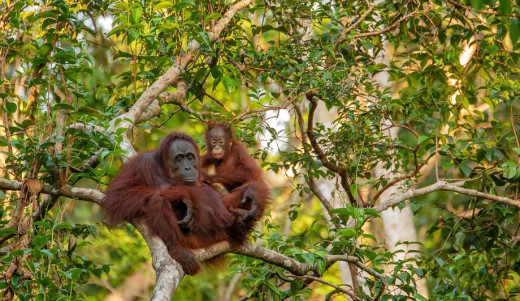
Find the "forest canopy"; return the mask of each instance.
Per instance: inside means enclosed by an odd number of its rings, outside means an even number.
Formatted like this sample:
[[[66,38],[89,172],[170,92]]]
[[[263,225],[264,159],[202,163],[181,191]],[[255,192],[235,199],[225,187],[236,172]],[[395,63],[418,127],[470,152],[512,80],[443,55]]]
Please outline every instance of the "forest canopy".
[[[230,1],[204,0],[78,0],[3,0],[0,7],[0,286],[4,300],[169,300],[173,297],[179,300],[518,300],[520,291],[519,219],[520,157],[520,9],[518,1],[505,0],[355,1],[240,0]],[[100,207],[106,189],[123,164],[136,153],[157,148],[161,139],[174,130],[191,135],[204,153],[204,131],[211,120],[229,124],[259,165],[272,192],[267,209],[245,245],[235,247],[225,242],[194,251],[201,261],[228,253],[225,264],[189,277],[169,255],[163,242],[138,220],[111,229],[104,223]]]

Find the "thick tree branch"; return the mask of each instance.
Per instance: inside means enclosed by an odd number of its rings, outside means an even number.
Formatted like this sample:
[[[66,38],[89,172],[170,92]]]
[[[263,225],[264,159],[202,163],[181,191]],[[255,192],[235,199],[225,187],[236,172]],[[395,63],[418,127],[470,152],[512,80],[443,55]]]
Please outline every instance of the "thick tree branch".
[[[134,224],[145,240],[149,248],[152,258],[152,265],[156,273],[156,284],[151,299],[155,301],[161,300],[162,301],[169,301],[184,276],[184,272],[179,263],[178,263],[170,257],[166,247],[162,241],[157,237],[152,235],[146,226],[139,222],[134,223]]]
[[[159,95],[160,101],[156,99],[151,103],[145,111],[140,117],[137,123],[141,123],[149,120],[154,117],[159,116],[161,112],[161,106],[169,103],[178,105],[182,110],[187,112],[191,114],[194,112],[186,106],[185,101],[186,94],[188,86],[184,80],[179,80],[176,92],[164,92]]]

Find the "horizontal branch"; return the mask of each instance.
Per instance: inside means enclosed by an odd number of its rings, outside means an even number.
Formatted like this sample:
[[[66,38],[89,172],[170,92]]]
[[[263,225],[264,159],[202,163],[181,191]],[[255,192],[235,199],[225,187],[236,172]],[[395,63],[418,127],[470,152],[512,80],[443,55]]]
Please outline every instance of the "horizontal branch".
[[[478,197],[506,204],[520,208],[520,201],[508,198],[489,194],[476,190],[464,188],[456,185],[450,184],[446,182],[442,182],[441,190],[447,191],[451,191],[456,192],[470,196]]]
[[[310,264],[300,262],[292,258],[274,251],[259,246],[246,243],[240,246],[233,246],[226,242],[220,242],[204,249],[199,249],[195,250],[195,254],[200,261],[205,261],[222,254],[231,253],[255,258],[282,268],[297,276],[303,276],[310,272],[315,272],[317,275],[317,267],[309,265]],[[365,271],[369,274],[377,278],[382,279],[383,275],[362,263],[357,257],[350,255],[329,255],[325,257],[325,262],[328,264],[332,264],[340,261],[353,263],[361,269]]]
[[[68,128],[73,128],[84,132],[91,131],[103,132],[107,131],[102,127],[98,125],[89,124],[79,123],[75,123],[70,125],[69,124]]]
[[[69,185],[65,185],[58,189],[48,184],[44,184],[42,190],[43,193],[55,196],[64,196],[70,198],[91,202],[98,204],[102,202],[104,195],[101,191],[94,189],[74,187]],[[0,190],[21,190],[22,186],[22,182],[11,181],[4,179],[0,179]]]
[[[477,190],[469,189],[461,187],[464,183],[464,181],[455,184],[451,184],[445,181],[440,181],[433,184],[422,188],[414,189],[409,190],[386,201],[382,202],[374,207],[374,209],[380,212],[385,210],[400,203],[408,200],[412,198],[424,195],[432,192],[441,190],[446,191],[452,191],[471,196],[480,197],[486,199],[503,203],[514,206],[520,208],[520,201],[504,197],[497,196],[481,192]]]

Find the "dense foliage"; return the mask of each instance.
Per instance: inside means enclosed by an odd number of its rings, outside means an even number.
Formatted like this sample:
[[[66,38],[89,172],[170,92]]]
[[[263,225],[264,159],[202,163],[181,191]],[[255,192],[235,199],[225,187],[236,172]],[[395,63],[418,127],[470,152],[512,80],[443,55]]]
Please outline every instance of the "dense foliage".
[[[228,258],[231,268],[184,279],[175,296],[180,299],[224,299],[226,288],[233,299],[248,297],[261,300],[303,299],[315,297],[373,300],[499,300],[516,298],[520,292],[519,218],[520,162],[519,122],[520,6],[512,0],[350,1],[254,1],[232,17],[217,39],[211,32],[233,5],[232,1],[66,0],[14,0],[0,3],[0,81],[1,85],[0,186],[0,287],[6,300],[42,300],[99,299],[116,290],[148,264],[148,249],[131,224],[110,231],[101,223],[99,205],[79,201],[92,200],[77,194],[51,193],[70,186],[103,190],[122,164],[120,158],[128,154],[123,144],[128,134],[136,150],[152,149],[171,130],[187,132],[203,145],[204,122],[214,119],[232,123],[238,136],[262,164],[274,192],[269,211],[251,240],[266,248],[315,266],[315,272],[304,276],[293,275],[284,268],[242,255]],[[184,59],[188,65],[164,92],[180,92],[186,82],[186,93],[174,100],[159,96],[160,114],[145,114],[121,128],[121,119],[161,75]],[[391,219],[380,214],[389,207],[411,208],[416,229],[406,228],[403,217],[391,231],[381,225]],[[412,241],[400,241],[398,247],[388,244],[390,234],[418,230],[420,246]],[[330,255],[352,255],[360,265],[331,264]],[[148,285],[133,297],[147,298],[153,288]],[[343,278],[357,270],[353,282]],[[427,280],[428,292],[418,289]],[[193,40],[200,46],[193,52]]]

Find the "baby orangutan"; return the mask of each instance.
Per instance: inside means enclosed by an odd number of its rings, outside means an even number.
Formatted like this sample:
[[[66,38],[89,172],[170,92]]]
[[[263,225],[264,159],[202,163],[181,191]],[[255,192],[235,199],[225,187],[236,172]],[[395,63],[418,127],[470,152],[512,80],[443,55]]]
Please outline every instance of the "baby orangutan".
[[[250,156],[245,145],[237,141],[234,136],[229,125],[221,123],[210,123],[205,135],[205,139],[207,151],[202,158],[202,166],[204,171],[207,172],[210,166],[214,165],[215,175],[204,174],[204,178],[207,182],[221,184],[229,192],[225,200],[227,208],[245,208],[248,212],[244,218],[244,222],[257,221],[262,217],[270,194],[270,190],[263,178],[263,171],[256,161]]]

